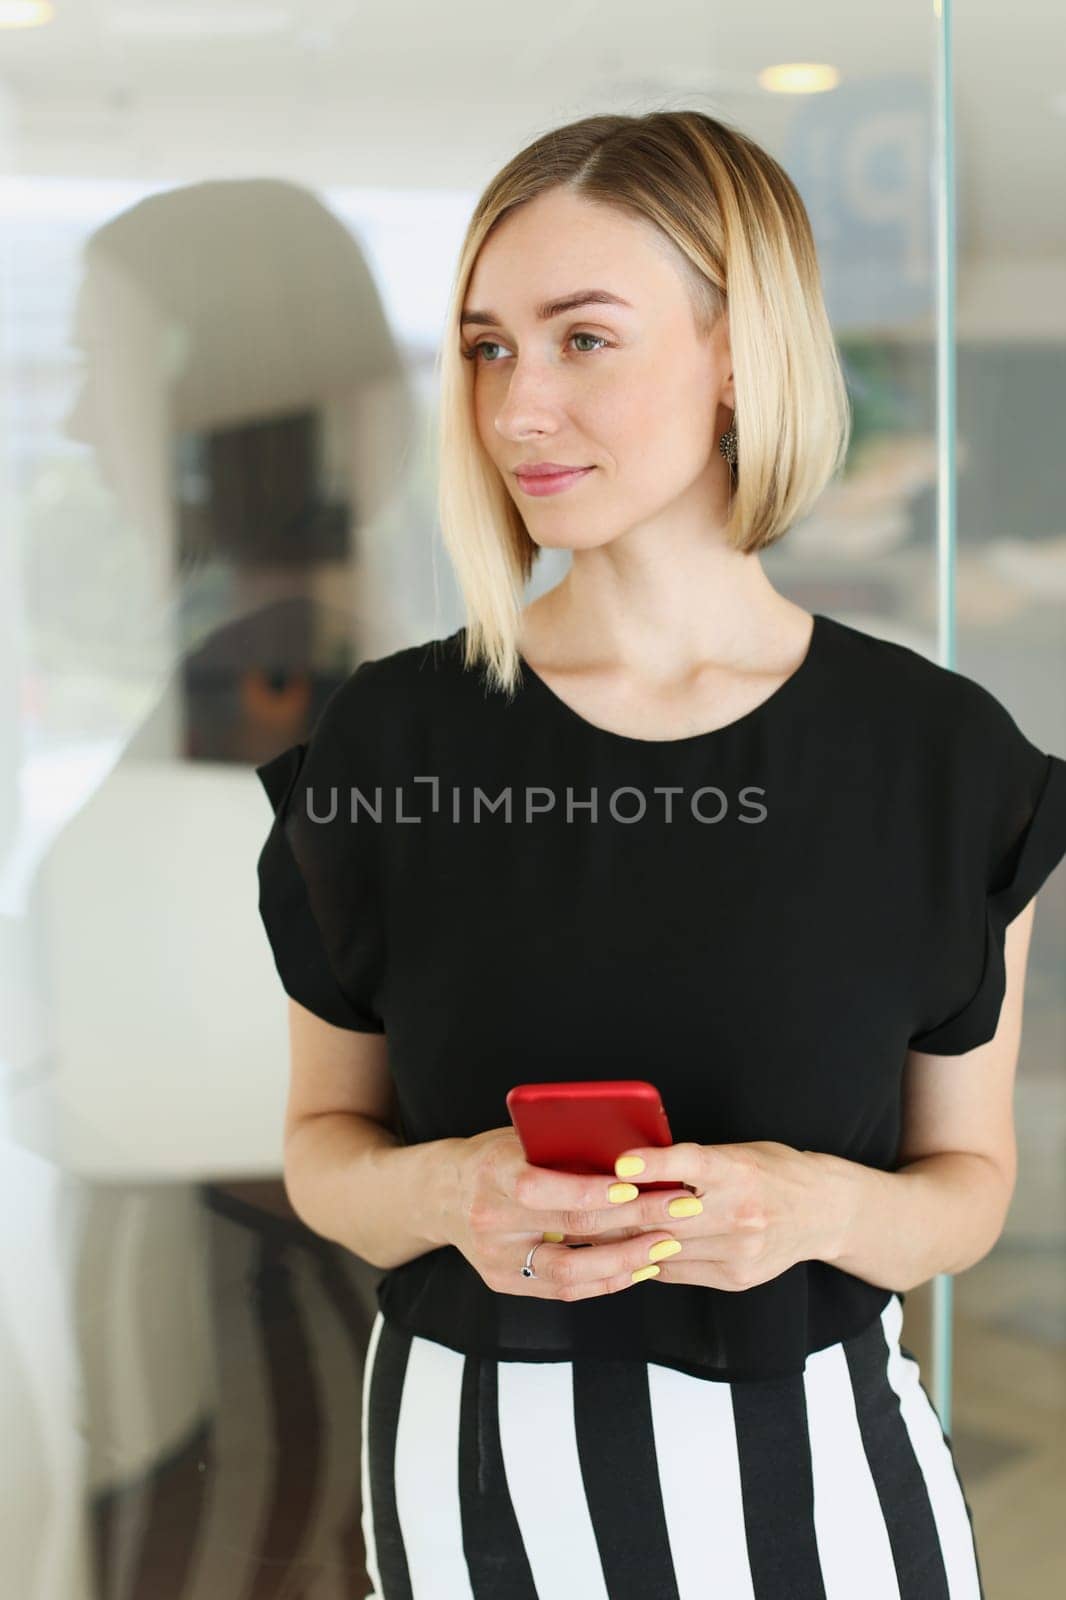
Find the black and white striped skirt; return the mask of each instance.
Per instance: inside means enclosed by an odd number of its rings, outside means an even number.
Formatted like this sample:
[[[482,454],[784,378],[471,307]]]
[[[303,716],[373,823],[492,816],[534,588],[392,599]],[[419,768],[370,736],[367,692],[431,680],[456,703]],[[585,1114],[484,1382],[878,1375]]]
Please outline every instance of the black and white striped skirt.
[[[629,1360],[503,1361],[465,1355],[375,1318],[367,1353],[362,1412],[362,1516],[372,1600],[855,1600],[983,1600],[971,1515],[947,1439],[912,1355],[899,1345],[903,1305],[894,1294],[875,1323],[859,1334],[809,1355],[804,1372],[794,1377],[731,1382],[707,1380],[660,1365]]]

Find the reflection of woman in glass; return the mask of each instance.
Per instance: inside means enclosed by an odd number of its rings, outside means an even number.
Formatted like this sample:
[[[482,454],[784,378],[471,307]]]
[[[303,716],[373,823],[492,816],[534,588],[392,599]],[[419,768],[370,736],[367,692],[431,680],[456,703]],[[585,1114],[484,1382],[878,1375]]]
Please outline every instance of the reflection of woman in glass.
[[[411,619],[420,614],[395,580],[395,528],[413,407],[409,382],[363,249],[337,216],[301,185],[274,179],[226,179],[187,185],[149,195],[96,230],[86,244],[72,340],[86,351],[84,382],[67,420],[66,433],[87,443],[113,497],[103,529],[42,551],[54,573],[44,625],[98,630],[100,656],[139,672],[143,699],[162,671],[181,666],[123,744],[126,758],[185,756],[202,761],[247,762],[278,727],[295,728],[370,646],[411,636]],[[345,598],[325,607],[318,598],[326,578]],[[115,523],[128,537],[117,546]]]
[[[20,860],[19,948],[41,973],[18,1045],[27,1065],[5,1108],[14,1137],[66,1177],[63,1225],[79,1372],[78,1427],[88,1433],[108,1560],[121,1572],[148,1565],[173,1502],[153,1472],[163,1458],[179,1476],[181,1453],[206,1417],[212,1429],[211,1526],[204,1571],[243,1542],[250,1562],[279,1556],[278,1532],[242,1469],[248,1439],[265,1439],[263,1495],[289,1507],[283,1538],[309,1571],[346,1517],[320,1467],[328,1445],[307,1405],[298,1414],[258,1377],[284,1358],[288,1394],[317,1394],[324,1413],[360,1365],[374,1309],[371,1271],[293,1224],[279,1180],[241,1177],[277,1172],[277,1128],[263,1089],[286,1051],[277,1016],[261,1004],[264,952],[255,922],[242,918],[261,794],[248,765],[311,727],[315,706],[370,646],[412,636],[422,597],[394,581],[396,554],[417,542],[405,461],[414,405],[409,379],[361,244],[313,192],[277,179],[225,179],[156,192],[111,218],[87,239],[72,332],[86,363],[66,432],[92,448],[83,472],[55,495],[53,464],[34,496],[26,641],[41,679],[48,805],[32,805]],[[312,1259],[330,1298],[334,1358],[290,1335],[311,1304],[299,1265]],[[210,1337],[215,1262],[227,1274],[226,1339],[217,1350]],[[238,1437],[240,1486],[230,1494],[228,1440]]]
[[[1035,748],[987,690],[907,649],[791,603],[771,587],[758,557],[810,508],[842,461],[849,415],[806,212],[787,174],[754,142],[698,112],[593,117],[543,136],[490,182],[467,229],[443,347],[441,517],[471,618],[456,634],[364,663],[330,700],[310,738],[258,769],[278,814],[260,857],[261,908],[292,1006],[286,1179],[307,1223],[385,1269],[365,1376],[362,1462],[368,1570],[380,1596],[582,1599],[980,1594],[971,1520],[947,1437],[900,1335],[905,1291],[984,1257],[1000,1232],[1015,1178],[1010,1106],[1034,895],[1066,849],[1066,763]],[[674,1144],[619,1150],[614,1174],[528,1166],[504,1104],[515,1083],[647,1079],[660,1091]],[[571,549],[567,577],[532,605],[519,606],[538,549]]]

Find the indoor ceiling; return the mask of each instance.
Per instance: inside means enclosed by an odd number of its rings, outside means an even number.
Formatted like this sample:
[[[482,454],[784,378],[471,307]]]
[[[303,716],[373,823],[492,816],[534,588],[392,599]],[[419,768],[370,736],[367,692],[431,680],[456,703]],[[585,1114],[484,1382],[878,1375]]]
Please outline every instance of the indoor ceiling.
[[[691,0],[543,0],[533,8],[470,0],[439,6],[424,0],[319,0],[314,4],[261,0],[58,0],[48,26],[0,31],[0,145],[7,174],[149,180],[254,172],[296,177],[325,185],[476,188],[508,153],[550,124],[594,111],[691,105],[738,123],[773,150],[781,145],[798,110],[811,117],[811,98],[767,93],[757,82],[762,68],[783,61],[827,61],[840,72],[840,87],[822,96],[826,141],[848,139],[855,117],[839,108],[865,103],[889,118],[908,99],[929,117],[930,158],[935,104],[936,4],[817,2],[800,8],[773,0],[749,6],[696,4]],[[958,225],[962,250],[981,256],[1054,257],[1066,252],[1066,30],[1060,3],[1023,0],[1008,13],[988,0],[966,0],[954,16]]]

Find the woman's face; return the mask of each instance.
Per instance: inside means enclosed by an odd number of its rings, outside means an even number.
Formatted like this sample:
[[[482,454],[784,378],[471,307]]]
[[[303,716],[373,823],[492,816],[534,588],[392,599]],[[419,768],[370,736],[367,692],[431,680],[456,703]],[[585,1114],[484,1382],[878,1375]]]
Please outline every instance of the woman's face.
[[[577,549],[599,547],[636,528],[699,525],[724,521],[729,491],[728,467],[718,450],[718,439],[731,420],[734,398],[727,318],[720,317],[711,336],[701,341],[695,328],[689,290],[668,243],[651,224],[556,188],[510,214],[481,248],[465,299],[462,348],[473,353],[475,415],[481,442],[500,472],[532,538],[541,546]],[[536,496],[515,471],[529,462],[592,469],[555,492]],[[537,308],[587,290],[607,292],[628,304],[585,303],[542,317]]]

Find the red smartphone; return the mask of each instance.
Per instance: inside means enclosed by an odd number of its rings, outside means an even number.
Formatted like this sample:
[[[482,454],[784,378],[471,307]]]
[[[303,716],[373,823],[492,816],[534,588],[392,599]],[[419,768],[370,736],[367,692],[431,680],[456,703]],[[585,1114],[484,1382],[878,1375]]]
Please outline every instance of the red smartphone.
[[[594,1081],[530,1083],[511,1088],[505,1103],[529,1164],[579,1174],[592,1173],[613,1178],[615,1158],[628,1148],[644,1146],[668,1146],[674,1143],[658,1090],[649,1082],[641,1080]],[[641,1191],[681,1187],[677,1182],[665,1180],[641,1182],[638,1177],[632,1180]]]

